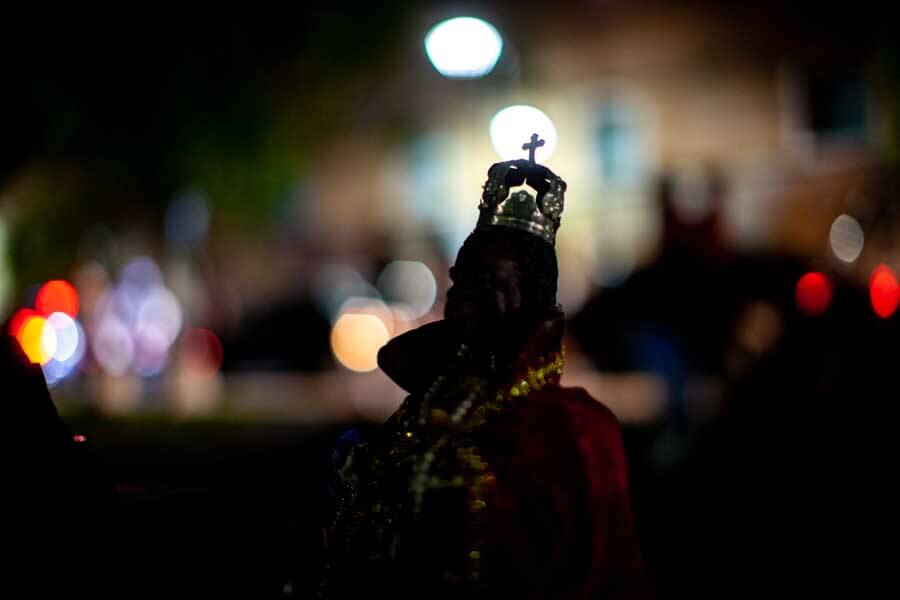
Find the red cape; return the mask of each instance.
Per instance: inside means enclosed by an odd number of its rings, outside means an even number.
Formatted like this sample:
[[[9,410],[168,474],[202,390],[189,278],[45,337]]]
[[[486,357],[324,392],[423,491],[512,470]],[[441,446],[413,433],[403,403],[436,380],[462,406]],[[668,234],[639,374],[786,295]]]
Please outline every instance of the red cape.
[[[551,387],[532,394],[511,413],[487,426],[481,451],[498,477],[493,502],[495,508],[488,522],[490,544],[507,557],[500,568],[517,580],[521,593],[528,598],[649,598],[631,509],[625,456],[618,424],[612,413],[582,389]]]
[[[446,584],[440,573],[467,551],[466,530],[469,526],[465,498],[435,494],[423,522],[412,526],[413,552],[403,553],[403,560],[373,561],[365,543],[343,557],[339,578],[345,581],[331,597],[349,597],[378,590],[392,597],[582,599],[649,599],[631,508],[625,455],[618,423],[611,412],[582,389],[552,385],[531,393],[492,418],[471,437],[495,477],[485,497],[487,514],[478,535],[485,542],[482,557],[488,574],[475,586]],[[418,403],[422,389],[447,362],[438,349],[446,345],[435,342],[442,326],[439,322],[396,338],[379,354],[380,365],[399,385],[414,393],[407,402]],[[405,486],[403,473],[395,480],[384,479],[388,496]],[[393,417],[382,429],[381,435],[390,440],[396,423]]]

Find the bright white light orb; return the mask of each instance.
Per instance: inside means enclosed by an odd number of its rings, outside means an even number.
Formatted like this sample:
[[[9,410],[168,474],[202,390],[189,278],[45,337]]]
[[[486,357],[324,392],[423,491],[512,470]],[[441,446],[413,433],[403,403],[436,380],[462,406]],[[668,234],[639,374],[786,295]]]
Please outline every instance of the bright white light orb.
[[[479,78],[491,72],[502,54],[503,40],[495,27],[483,20],[471,17],[458,17],[441,22],[432,28],[425,37],[425,50],[430,61],[438,72],[448,78]]]
[[[536,133],[546,143],[535,150],[535,162],[545,162],[552,156],[557,144],[557,131],[551,119],[542,111],[534,107],[526,105],[514,105],[505,108],[498,112],[491,121],[489,129],[490,139],[495,150],[500,156],[502,160],[511,160],[528,157],[528,151],[522,148],[523,144],[530,142],[531,135]]]
[[[842,214],[836,218],[831,227],[829,238],[831,248],[836,257],[845,262],[850,263],[854,262],[860,255],[863,249],[864,243],[864,233],[862,228],[856,219],[846,214]]]
[[[84,356],[87,347],[86,336],[81,324],[64,313],[54,313],[48,319],[48,324],[57,330],[58,342],[57,349],[53,359],[43,366],[45,379],[49,387],[53,387],[61,381],[70,376],[75,370]],[[54,315],[64,315],[58,318]],[[75,347],[71,348],[74,340]]]
[[[54,312],[47,319],[48,322],[56,332],[57,342],[56,349],[52,356],[53,359],[60,362],[66,362],[73,356],[78,348],[79,342],[79,331],[74,320],[68,314],[60,312]]]

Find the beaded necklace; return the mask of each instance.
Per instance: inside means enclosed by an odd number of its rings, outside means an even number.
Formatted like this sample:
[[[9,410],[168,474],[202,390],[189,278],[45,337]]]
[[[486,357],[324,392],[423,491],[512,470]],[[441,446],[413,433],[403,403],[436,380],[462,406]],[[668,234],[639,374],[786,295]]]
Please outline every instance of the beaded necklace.
[[[455,458],[461,472],[451,472],[450,478],[430,474],[438,452],[452,442],[455,433],[475,431],[483,426],[491,416],[499,413],[513,401],[526,398],[532,391],[537,391],[548,385],[558,384],[563,369],[564,357],[563,350],[548,357],[539,357],[538,365],[527,368],[525,375],[514,383],[495,390],[492,397],[492,388],[486,380],[470,378],[463,381],[466,394],[449,418],[451,428],[434,441],[416,465],[410,487],[414,500],[414,514],[420,519],[427,490],[449,485],[454,486],[468,485],[468,520],[471,537],[468,541],[463,576],[445,572],[444,577],[456,581],[464,579],[474,582],[480,580],[484,566],[481,560],[484,541],[478,534],[486,516],[488,488],[495,482],[495,476],[486,460],[481,456],[476,445],[470,441],[455,446]],[[435,422],[440,423],[446,416],[438,409],[431,408],[445,383],[444,379],[438,378],[423,398],[420,407],[418,425],[422,427]],[[457,356],[462,359],[468,358],[468,347],[462,346]],[[404,437],[415,437],[409,431]]]

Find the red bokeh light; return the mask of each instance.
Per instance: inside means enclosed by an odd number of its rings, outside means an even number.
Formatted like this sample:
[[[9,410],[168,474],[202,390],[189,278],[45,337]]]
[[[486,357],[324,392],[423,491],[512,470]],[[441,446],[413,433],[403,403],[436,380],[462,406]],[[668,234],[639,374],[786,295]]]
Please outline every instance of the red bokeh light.
[[[74,319],[77,317],[79,309],[79,296],[75,288],[69,282],[62,280],[53,280],[44,284],[39,291],[36,298],[35,305],[36,310],[42,315],[47,316],[55,312],[62,312],[67,314]]]
[[[827,310],[832,300],[833,288],[831,281],[826,275],[820,272],[810,272],[803,275],[798,282],[796,288],[796,300],[799,310],[808,316],[820,316]]]
[[[207,329],[193,328],[185,331],[181,341],[181,354],[184,366],[196,375],[208,378],[214,376],[221,366],[223,359],[223,351],[222,346],[216,334]]]
[[[37,316],[37,314],[34,310],[27,308],[22,308],[15,312],[9,321],[8,330],[9,335],[13,336],[18,338],[20,330],[30,317]]]
[[[888,267],[882,264],[874,269],[870,278],[869,285],[870,299],[874,311],[880,318],[889,318],[896,310],[900,302],[900,284],[894,272]]]

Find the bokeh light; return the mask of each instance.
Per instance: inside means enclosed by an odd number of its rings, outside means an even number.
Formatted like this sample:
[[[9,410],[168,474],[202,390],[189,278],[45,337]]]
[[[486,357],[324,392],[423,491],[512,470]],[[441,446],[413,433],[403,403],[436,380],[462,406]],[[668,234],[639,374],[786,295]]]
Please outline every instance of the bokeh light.
[[[57,349],[58,341],[55,329],[48,323],[47,319],[37,315],[29,316],[19,329],[17,338],[25,354],[32,363],[43,365],[50,361]]]
[[[57,332],[58,343],[53,358],[43,366],[43,370],[47,384],[52,387],[75,372],[86,352],[87,342],[84,330],[79,322],[72,319],[63,313],[54,313],[48,320]]]
[[[64,362],[70,359],[75,353],[78,348],[80,335],[76,322],[66,313],[57,312],[50,315],[47,319],[48,323],[55,331],[57,339],[57,343],[55,351],[51,357],[57,361]]]
[[[223,359],[223,347],[217,335],[209,329],[197,328],[192,328],[185,331],[180,344],[180,357],[185,368],[195,375],[205,379],[212,378],[221,367]]]
[[[394,323],[394,311],[386,303],[379,299],[368,297],[351,297],[346,300],[341,307],[338,313],[338,318],[344,314],[356,314],[371,315],[379,319],[387,329],[389,337],[396,335]]]
[[[183,327],[183,311],[180,303],[172,291],[164,285],[161,270],[151,257],[141,256],[130,261],[123,269],[118,284],[105,290],[96,301],[93,315],[95,322],[92,344],[97,361],[106,373],[116,376],[121,375],[130,370],[144,377],[153,377],[160,374],[170,362],[172,347]]]
[[[92,338],[92,346],[93,354],[98,363],[107,374],[114,376],[122,376],[127,372],[132,363],[134,355],[134,344],[128,326],[115,316],[109,315],[100,322]]]
[[[180,303],[172,292],[163,286],[155,286],[146,291],[145,295],[141,298],[136,312],[134,329],[136,333],[148,329],[154,329],[165,342],[166,348],[173,343],[182,327],[183,316]]]
[[[854,262],[860,255],[863,249],[864,243],[864,233],[859,223],[852,217],[846,214],[842,214],[835,219],[830,229],[829,237],[829,241],[832,251],[837,258],[845,262],[850,263]]]
[[[132,339],[134,346],[134,354],[132,364],[133,370],[138,374],[145,377],[152,377],[161,373],[168,363],[171,341],[163,329],[153,324],[132,329]]]
[[[333,321],[345,310],[347,301],[352,298],[362,298],[375,299],[379,297],[378,291],[355,269],[347,265],[336,263],[328,263],[317,272],[313,282],[313,293],[320,308]]]
[[[45,380],[48,387],[52,388],[72,372],[65,364],[51,359],[48,363],[42,366]]]
[[[8,326],[8,334],[18,338],[20,330],[30,317],[37,315],[37,312],[29,308],[23,308],[16,311],[10,319]]]
[[[503,47],[503,40],[496,28],[482,19],[470,17],[457,17],[442,22],[433,27],[425,37],[425,49],[430,62],[439,73],[450,78],[477,78],[486,75],[492,71],[500,57]]]
[[[340,363],[351,370],[359,372],[366,372],[374,370],[377,366],[377,354],[379,350],[390,338],[388,328],[382,320],[373,314],[345,313],[339,317],[332,330],[331,337],[331,344],[333,353]]]
[[[810,272],[803,275],[797,283],[795,293],[797,305],[800,311],[808,316],[820,316],[827,310],[831,302],[833,291],[832,283],[826,275],[820,272]]]
[[[403,334],[417,326],[419,317],[417,317],[413,314],[408,305],[402,304],[392,304],[389,306],[390,310],[393,327],[391,331],[391,337],[395,337]]]
[[[376,286],[382,294],[388,301],[403,304],[407,306],[414,319],[421,318],[430,310],[436,300],[437,286],[435,278],[431,270],[424,263],[416,261],[394,261],[387,265],[377,279]]]
[[[776,305],[767,301],[755,301],[748,304],[743,310],[736,324],[735,337],[743,349],[757,356],[761,356],[774,349],[783,332],[783,321],[781,313]]]
[[[900,284],[895,273],[883,263],[875,268],[870,278],[869,287],[871,304],[874,311],[879,317],[886,319],[893,315],[900,303]]]
[[[153,286],[160,286],[163,282],[163,276],[159,267],[153,259],[147,256],[139,256],[128,262],[122,269],[120,277],[122,285],[127,287],[134,286],[140,288],[147,288]]]
[[[503,160],[510,160],[528,157],[527,151],[522,149],[523,144],[529,142],[531,135],[535,133],[546,143],[536,150],[535,157],[536,162],[546,162],[552,155],[556,147],[558,139],[556,129],[550,118],[542,111],[534,107],[526,105],[515,105],[504,108],[492,118],[489,129],[490,140],[495,150]]]
[[[46,283],[41,287],[36,296],[35,305],[36,310],[45,317],[57,312],[65,313],[73,318],[77,317],[80,305],[78,293],[72,284],[63,280],[53,280]]]

